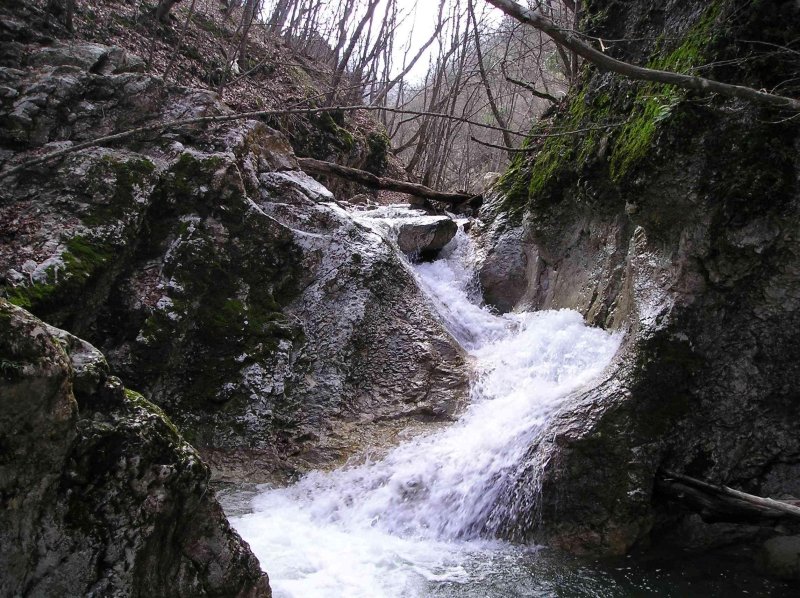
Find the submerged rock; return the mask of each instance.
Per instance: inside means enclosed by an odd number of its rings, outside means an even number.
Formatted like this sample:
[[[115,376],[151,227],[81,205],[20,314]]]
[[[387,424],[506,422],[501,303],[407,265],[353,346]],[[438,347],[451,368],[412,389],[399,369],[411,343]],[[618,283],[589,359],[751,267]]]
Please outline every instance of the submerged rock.
[[[760,569],[770,575],[784,579],[800,580],[800,536],[779,536],[770,539],[765,542],[756,558],[756,562]]]
[[[0,443],[4,449],[0,464],[0,545],[0,593],[4,595],[61,596],[95,595],[134,596],[270,596],[268,581],[246,543],[231,529],[209,486],[209,470],[161,411],[138,394],[128,390],[112,375],[101,353],[86,342],[50,326],[0,298]]]

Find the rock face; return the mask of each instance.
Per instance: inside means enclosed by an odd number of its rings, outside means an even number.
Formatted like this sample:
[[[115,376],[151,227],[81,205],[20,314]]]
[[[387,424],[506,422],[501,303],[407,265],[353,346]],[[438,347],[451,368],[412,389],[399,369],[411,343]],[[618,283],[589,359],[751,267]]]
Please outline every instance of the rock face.
[[[484,208],[484,217],[491,222],[485,235],[482,277],[487,297],[502,309],[567,307],[580,310],[591,323],[628,333],[620,354],[600,387],[578,395],[531,449],[531,462],[545,463],[542,473],[530,468],[509,491],[508,500],[519,505],[520,519],[508,522],[507,535],[526,538],[538,534],[554,544],[579,552],[621,553],[649,535],[651,540],[688,518],[688,512],[659,498],[653,481],[662,467],[760,495],[796,495],[800,463],[800,402],[795,382],[800,372],[800,243],[796,224],[800,215],[800,127],[752,105],[731,101],[688,98],[684,92],[630,82],[591,70],[558,118],[557,126],[568,128],[627,119],[626,125],[612,130],[544,141],[536,159],[519,157],[497,185],[501,191]],[[769,14],[737,11],[732,2],[663,2],[656,10],[651,3],[596,0],[586,4],[591,36],[635,40],[612,49],[615,57],[678,71],[750,52],[749,67],[703,71],[713,78],[768,89],[797,71],[796,57],[772,60],[733,41],[752,38],[782,45],[792,36],[790,23],[800,18],[796,2],[777,2]],[[660,35],[673,41],[656,45],[649,42]]]
[[[463,355],[435,316],[391,246],[335,205],[331,192],[298,169],[291,147],[282,135],[259,122],[245,121],[207,130],[187,130],[135,141],[130,148],[95,147],[2,181],[0,283],[10,301],[98,346],[124,382],[164,409],[185,436],[224,475],[257,479],[341,461],[353,452],[412,421],[445,420],[456,408],[467,389]],[[56,46],[29,40],[3,20],[12,51],[2,55],[2,129],[3,156],[18,161],[48,142],[48,150],[153,122],[229,112],[211,91],[165,86],[160,79],[128,69],[139,62],[123,52],[77,41]]]
[[[757,558],[757,562],[763,571],[776,577],[796,580],[800,579],[800,536],[779,536],[770,539],[765,542]]]
[[[210,471],[162,412],[138,394],[128,390],[109,371],[102,354],[86,342],[48,325],[0,298],[0,444],[4,447],[0,460],[0,545],[0,593],[4,595],[60,596],[71,595],[137,596],[270,596],[268,581],[246,543],[232,530],[208,486]]]

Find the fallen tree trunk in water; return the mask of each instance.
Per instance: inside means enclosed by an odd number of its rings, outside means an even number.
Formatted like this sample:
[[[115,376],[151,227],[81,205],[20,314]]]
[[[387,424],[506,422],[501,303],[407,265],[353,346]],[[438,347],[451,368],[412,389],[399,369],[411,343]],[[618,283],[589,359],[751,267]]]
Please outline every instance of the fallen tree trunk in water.
[[[298,163],[302,169],[311,174],[332,176],[352,181],[373,189],[401,192],[420,197],[452,204],[458,204],[472,200],[480,196],[463,193],[452,193],[435,190],[420,184],[377,176],[369,172],[329,162],[308,158],[298,158]]]
[[[800,507],[792,502],[760,497],[724,486],[719,486],[681,474],[665,470],[657,481],[657,488],[664,494],[677,502],[685,504],[699,513],[705,522],[756,523],[785,518],[800,520]]]

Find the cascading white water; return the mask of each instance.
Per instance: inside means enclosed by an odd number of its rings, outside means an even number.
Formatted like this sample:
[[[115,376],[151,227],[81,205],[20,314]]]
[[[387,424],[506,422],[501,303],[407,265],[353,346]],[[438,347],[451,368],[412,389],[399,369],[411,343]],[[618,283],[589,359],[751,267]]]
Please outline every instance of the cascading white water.
[[[565,310],[499,316],[478,305],[470,242],[461,232],[436,262],[414,266],[421,287],[429,296],[456,339],[476,358],[470,406],[453,426],[400,444],[380,460],[325,473],[313,472],[291,487],[265,490],[252,500],[252,512],[232,519],[233,525],[248,542],[268,572],[276,596],[328,597],[426,596],[433,583],[471,583],[480,573],[476,563],[485,562],[507,549],[500,543],[478,537],[492,509],[496,513],[497,497],[518,467],[538,431],[571,391],[592,381],[610,361],[621,339],[585,326],[579,313]]]

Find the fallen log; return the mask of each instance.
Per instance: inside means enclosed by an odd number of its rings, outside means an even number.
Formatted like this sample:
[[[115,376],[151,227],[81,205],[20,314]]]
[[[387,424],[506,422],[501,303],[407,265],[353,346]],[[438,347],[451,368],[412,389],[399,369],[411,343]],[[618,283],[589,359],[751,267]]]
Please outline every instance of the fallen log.
[[[420,184],[377,176],[369,172],[329,162],[308,158],[298,158],[298,163],[301,168],[310,174],[332,176],[355,182],[372,189],[400,192],[437,201],[453,204],[460,204],[474,199],[480,196],[463,193],[457,193],[438,191]]]
[[[743,492],[726,486],[715,485],[683,474],[665,470],[657,481],[658,490],[672,499],[686,505],[700,514],[705,522],[759,523],[788,518],[800,520],[800,507],[792,501],[785,501],[761,497]]]

